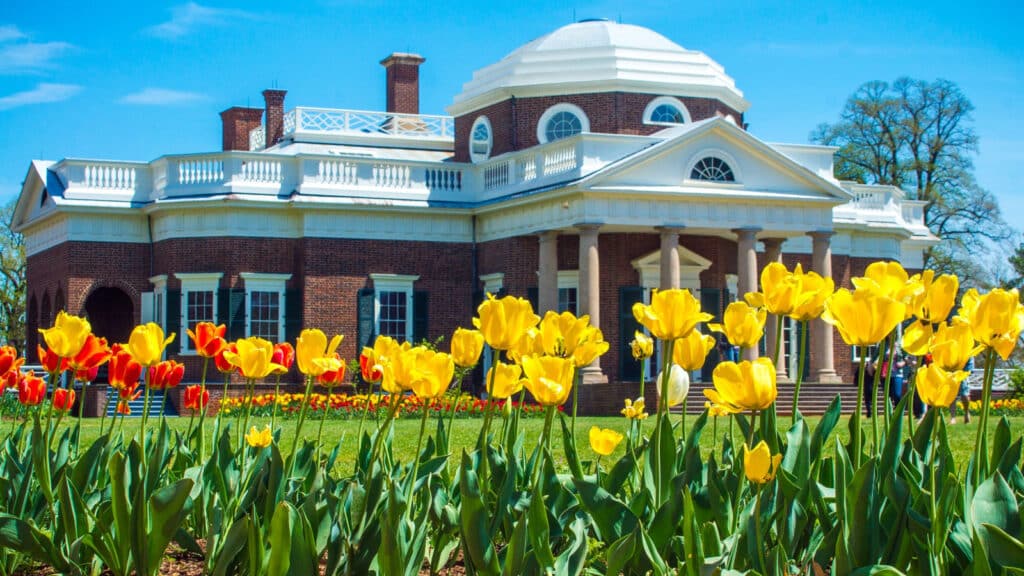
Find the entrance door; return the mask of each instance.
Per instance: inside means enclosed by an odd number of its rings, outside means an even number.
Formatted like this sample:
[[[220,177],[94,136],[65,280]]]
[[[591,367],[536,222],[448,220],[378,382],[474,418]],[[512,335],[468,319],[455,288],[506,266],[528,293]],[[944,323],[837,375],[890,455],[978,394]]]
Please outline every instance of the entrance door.
[[[131,298],[121,289],[114,287],[101,287],[93,291],[86,300],[85,307],[85,313],[92,326],[93,333],[101,337],[105,337],[109,344],[120,343],[126,343],[134,326],[134,308]]]

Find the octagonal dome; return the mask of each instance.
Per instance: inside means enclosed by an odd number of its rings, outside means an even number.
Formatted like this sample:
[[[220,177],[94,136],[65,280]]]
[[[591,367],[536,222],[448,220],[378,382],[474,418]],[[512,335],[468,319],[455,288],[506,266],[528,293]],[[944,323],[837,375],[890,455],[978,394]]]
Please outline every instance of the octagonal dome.
[[[499,61],[477,71],[448,108],[449,114],[460,115],[505,99],[511,96],[522,97],[565,95],[595,92],[633,92],[718,99],[739,112],[745,112],[750,106],[723,68],[702,52],[685,49],[662,35],[647,28],[603,20],[584,20],[558,29],[518,48]]]

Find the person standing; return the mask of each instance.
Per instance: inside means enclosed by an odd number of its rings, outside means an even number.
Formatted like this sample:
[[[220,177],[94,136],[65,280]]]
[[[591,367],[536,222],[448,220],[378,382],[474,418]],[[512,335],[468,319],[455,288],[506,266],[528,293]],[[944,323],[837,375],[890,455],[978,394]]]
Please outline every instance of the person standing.
[[[950,406],[950,412],[951,416],[950,421],[951,424],[956,424],[956,413],[957,405],[962,403],[963,407],[964,423],[970,423],[970,389],[969,385],[970,375],[973,373],[975,365],[973,356],[968,361],[964,369],[968,372],[968,377],[963,379],[960,383],[960,387],[958,393],[957,398]]]
[[[902,398],[904,393],[905,375],[907,364],[901,352],[896,352],[893,361],[894,367],[892,373],[889,391],[889,400],[892,406],[896,406]]]

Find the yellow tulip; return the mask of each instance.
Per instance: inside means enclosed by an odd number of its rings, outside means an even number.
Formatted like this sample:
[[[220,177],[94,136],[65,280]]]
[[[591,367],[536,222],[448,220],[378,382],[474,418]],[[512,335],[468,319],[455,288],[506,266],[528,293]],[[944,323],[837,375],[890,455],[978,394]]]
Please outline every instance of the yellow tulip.
[[[795,304],[798,286],[795,276],[782,264],[778,262],[773,262],[765,266],[761,274],[761,292],[752,292],[744,295],[744,299],[751,307],[764,308],[767,312],[778,315],[787,315],[791,313]]]
[[[733,362],[723,362],[718,364],[713,373],[714,389],[705,389],[704,394],[711,402],[720,406],[729,413],[763,410],[769,407],[777,398],[776,375],[774,364],[769,358],[761,357],[753,361]]]
[[[423,348],[415,355],[410,376],[409,388],[421,399],[435,399],[445,394],[454,375],[454,362],[449,354]]]
[[[456,329],[452,337],[451,346],[451,355],[455,364],[463,368],[469,368],[476,365],[482,352],[484,341],[482,333],[477,330],[469,330],[460,327]]]
[[[572,313],[567,311],[560,313],[549,310],[541,321],[538,329],[542,348],[545,355],[564,357],[572,356],[578,344],[585,338],[584,333],[589,327],[589,316],[585,315],[578,318]]]
[[[639,331],[635,331],[634,336],[634,340],[630,342],[630,345],[633,358],[639,361],[650,357],[653,355],[654,345],[654,341],[643,333]]]
[[[624,402],[626,407],[620,413],[628,419],[637,420],[641,420],[647,418],[648,415],[645,411],[645,401],[643,397],[639,397],[635,401],[627,398]]]
[[[879,261],[873,263],[868,266],[863,277],[855,277],[850,280],[857,289],[874,290],[892,299],[901,301],[907,292],[909,279],[908,274],[899,262],[892,261],[888,262]]]
[[[798,286],[794,300],[794,305],[792,310],[788,315],[795,320],[806,321],[820,317],[824,310],[825,301],[835,292],[835,284],[831,277],[825,278],[813,271],[804,273],[800,264],[797,265],[793,275]]]
[[[1019,300],[1019,295],[1016,289],[1011,290],[995,289],[980,296],[972,288],[962,299],[962,305],[959,311],[959,316],[968,322],[976,340],[985,346],[995,351],[1004,361],[1008,359],[1016,345],[1024,324],[1024,309]]]
[[[387,362],[383,364],[383,376],[381,382],[382,389],[390,394],[400,394],[411,389],[418,355],[427,349],[421,346],[413,347],[397,346],[390,351]]]
[[[175,333],[165,338],[163,329],[157,324],[152,322],[142,325],[136,326],[129,337],[128,350],[135,361],[144,366],[151,366],[160,362],[166,346],[174,340]]]
[[[775,476],[782,459],[782,454],[778,454],[772,455],[766,442],[762,440],[752,449],[744,443],[744,471],[747,479],[753,483],[763,484],[771,481]]]
[[[965,371],[947,371],[935,364],[931,364],[917,369],[915,384],[918,395],[925,404],[936,407],[948,407],[958,396],[961,381],[970,374]]]
[[[304,329],[297,339],[295,351],[297,364],[300,372],[308,376],[320,376],[325,370],[315,363],[314,359],[332,357],[343,339],[341,335],[334,336],[328,345],[327,337],[324,332],[318,329]]]
[[[934,270],[925,270],[919,277],[923,288],[916,294],[912,302],[913,314],[921,320],[933,323],[939,323],[945,321],[954,306],[959,287],[959,281],[956,275],[945,274],[934,279]]]
[[[249,432],[245,434],[245,440],[250,447],[262,449],[267,447],[272,443],[273,439],[272,433],[269,424],[261,431],[257,430],[256,426],[252,426]]]
[[[941,324],[932,339],[930,347],[934,363],[945,370],[950,371],[962,370],[968,361],[983,350],[985,346],[977,345],[969,325],[961,320],[955,319],[951,325]]]
[[[601,330],[595,327],[589,326],[584,332],[583,338],[572,353],[572,357],[574,362],[577,367],[582,367],[590,365],[594,360],[608,351],[610,346],[604,339]]]
[[[854,292],[841,288],[825,301],[825,310],[821,317],[826,322],[836,327],[845,342],[850,345],[867,346],[876,344],[885,338],[905,317],[906,306],[901,302],[891,299],[872,289],[859,289]]]
[[[508,398],[517,393],[522,389],[523,385],[521,378],[522,374],[522,370],[520,366],[515,364],[506,364],[499,361],[489,369],[486,378],[485,384],[490,390],[490,397],[497,399],[501,399]]]
[[[540,319],[534,312],[531,303],[526,299],[509,296],[498,299],[488,293],[487,298],[478,308],[478,317],[472,319],[474,326],[482,332],[485,340],[495,350],[508,350],[514,347],[525,332],[536,325]]]
[[[932,324],[919,320],[909,325],[904,331],[902,338],[902,348],[909,354],[916,356],[923,356],[928,353],[932,340],[934,332]]]
[[[608,456],[613,453],[617,446],[620,444],[624,437],[621,433],[610,429],[602,429],[596,426],[592,426],[589,432],[589,438],[591,447],[593,451],[601,456]]]
[[[702,368],[706,360],[707,355],[715,346],[715,337],[703,334],[697,330],[693,330],[689,335],[676,341],[673,347],[673,363],[680,365],[685,371],[695,371]]]
[[[507,351],[508,357],[517,363],[521,362],[522,357],[529,355],[544,355],[543,344],[540,332],[538,328],[532,327],[523,334],[512,348]]]
[[[731,344],[746,348],[756,347],[763,335],[767,314],[766,310],[754,308],[742,301],[736,301],[729,304],[724,313],[722,324],[714,323],[708,325],[709,329],[715,332],[724,333]]]
[[[60,311],[53,326],[47,329],[40,329],[47,346],[51,352],[61,358],[69,359],[77,355],[81,350],[91,332],[91,326],[88,320]]]
[[[705,401],[704,407],[708,412],[709,417],[722,417],[730,415],[729,411],[716,404],[714,404],[709,401]]]
[[[699,300],[692,295],[689,290],[679,289],[662,290],[656,290],[652,293],[650,306],[635,302],[632,310],[635,318],[642,325],[655,337],[662,340],[673,340],[686,336],[698,324],[712,319],[712,315],[701,311]]]
[[[280,365],[272,362],[274,348],[272,343],[264,339],[256,337],[250,337],[236,341],[237,353],[229,350],[224,352],[225,359],[234,366],[238,367],[244,377],[251,379],[261,379],[266,377],[276,370],[285,369]],[[319,368],[323,372],[327,368]]]
[[[565,403],[569,396],[573,385],[574,367],[571,359],[546,356],[524,356],[522,360],[522,367],[526,377],[525,385],[536,401],[544,406],[557,406]]]

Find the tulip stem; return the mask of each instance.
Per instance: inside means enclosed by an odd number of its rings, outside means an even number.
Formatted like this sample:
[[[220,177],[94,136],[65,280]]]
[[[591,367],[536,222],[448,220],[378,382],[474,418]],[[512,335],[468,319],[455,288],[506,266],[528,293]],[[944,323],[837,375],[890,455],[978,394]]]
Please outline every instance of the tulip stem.
[[[658,405],[658,422],[655,429],[655,441],[656,447],[655,454],[660,454],[661,438],[664,427],[668,426],[671,438],[671,425],[669,417],[668,400],[670,369],[673,353],[674,340],[664,340],[663,357],[660,387],[661,395]],[[655,477],[655,493],[658,504],[662,501],[661,497],[663,488],[661,484],[662,464],[660,455],[654,459]]]
[[[851,429],[852,439],[854,467],[854,472],[860,468],[861,458],[861,447],[862,443],[861,434],[861,417],[864,398],[864,385],[866,361],[866,351],[862,347],[858,373],[858,388],[856,405],[852,416],[853,420]]]
[[[408,503],[406,511],[411,515],[413,507],[411,502],[414,494],[420,460],[420,452],[422,448],[422,443],[428,417],[428,402],[423,402],[422,409],[421,425],[420,427],[416,450],[414,454],[414,460],[409,481],[408,493],[407,497]]]
[[[78,455],[82,421],[83,417],[86,394],[87,383],[84,379],[82,382],[82,392],[80,397],[78,398],[79,406],[77,421],[77,428],[75,438],[74,452],[76,456]],[[73,389],[73,382],[72,384],[72,391]]]
[[[224,382],[217,415],[215,423],[215,437],[213,440],[214,445],[218,444],[221,431],[221,422],[224,411],[223,409],[228,399],[228,387],[230,380],[230,372],[226,372],[224,378]]]
[[[367,414],[373,401],[372,390],[373,392],[373,382],[368,382],[368,386],[363,410],[360,419],[356,437],[357,446],[361,446],[362,431],[363,429]]]
[[[546,406],[545,421],[541,439],[538,442],[538,450],[540,450],[535,466],[533,482],[534,492],[539,485],[544,459],[549,452],[551,430],[554,414],[556,410],[556,406]]]
[[[447,433],[449,438],[454,425],[455,414],[457,412],[462,393],[462,385],[466,370],[460,367],[456,372],[456,376],[455,397],[451,406],[449,418],[449,424]]]
[[[199,430],[200,430],[199,441],[199,448],[200,462],[205,462],[205,419],[207,407],[203,400],[206,398],[206,388],[207,370],[210,358],[204,357],[201,374],[200,393],[199,391],[198,406],[200,411]],[[193,418],[195,413],[193,409]]]
[[[243,427],[239,431],[239,450],[243,449],[245,443],[244,436],[248,428],[254,399],[255,379],[253,378],[248,378],[246,385],[246,409]]]
[[[878,449],[878,392],[881,374],[883,367],[887,373],[891,370],[891,366],[887,366],[883,361],[882,365],[877,367],[874,374],[871,392],[871,400],[870,404],[871,408],[872,440],[872,453],[876,453]],[[884,351],[878,357],[884,359]]]
[[[281,375],[279,372],[276,376],[275,388],[273,400],[272,405],[272,410],[271,431],[276,430],[276,417],[278,404],[278,400],[280,393]]]
[[[986,361],[983,382],[983,390],[981,412],[978,427],[974,454],[976,459],[973,469],[973,486],[976,491],[983,478],[988,477],[987,438],[988,415],[991,399],[991,391],[993,380],[995,364],[995,350],[989,349],[986,354]]]
[[[320,453],[321,447],[322,435],[324,426],[330,406],[332,390],[331,386],[327,386],[327,396],[324,404],[319,426],[316,447],[318,458]]]
[[[784,318],[781,314],[776,314],[776,334],[774,351],[772,359],[773,360],[773,364],[777,366],[782,347],[781,345],[783,336]]]
[[[48,406],[46,424],[46,434],[45,436],[48,449],[52,444],[53,429],[51,428],[53,407],[53,397],[51,393],[51,398]],[[53,387],[54,394],[58,388],[57,383],[57,377],[58,373],[55,369],[50,375],[48,384]],[[61,362],[58,358],[58,368]]]
[[[756,539],[758,559],[757,565],[759,569],[763,569],[765,549],[763,543],[763,539],[761,519],[761,500],[762,484],[757,484],[755,499],[755,509],[754,514]]]
[[[600,487],[600,464],[602,456],[598,454],[598,457],[595,463],[595,482],[598,487]]]
[[[889,397],[895,357],[896,347],[895,342],[896,332],[895,330],[889,334],[888,343],[888,365],[887,372],[884,384],[883,403],[884,410],[883,413],[883,430],[888,431],[890,422],[892,409],[889,401]]]
[[[795,418],[798,411],[798,402],[803,379],[806,354],[806,341],[808,329],[806,320],[800,322],[799,329],[800,333],[799,338],[798,365],[795,383],[791,420]]]
[[[576,433],[576,423],[578,400],[578,392],[582,378],[580,370],[575,370],[574,372],[573,391],[572,389],[573,401],[571,427],[574,438]]]
[[[293,438],[293,444],[291,452],[292,464],[291,468],[294,468],[295,455],[300,437],[302,428],[305,420],[313,381],[313,377],[307,374],[306,379],[306,384],[303,401],[294,437]]]

